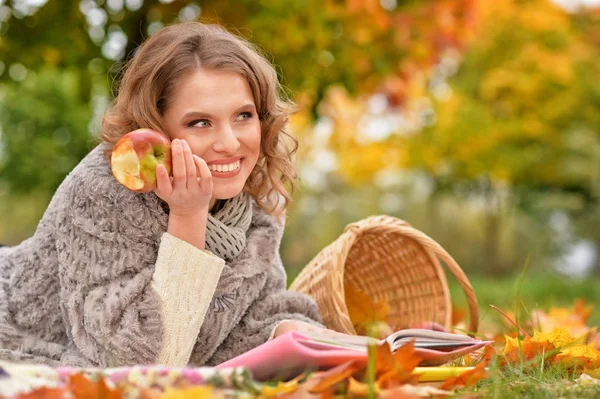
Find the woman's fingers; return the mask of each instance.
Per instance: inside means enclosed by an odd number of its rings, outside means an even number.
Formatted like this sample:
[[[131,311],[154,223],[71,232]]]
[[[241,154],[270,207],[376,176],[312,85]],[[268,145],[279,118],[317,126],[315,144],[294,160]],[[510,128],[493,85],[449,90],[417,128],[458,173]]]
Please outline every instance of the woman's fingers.
[[[160,197],[164,197],[170,195],[173,190],[171,179],[166,169],[163,165],[158,165],[156,169],[156,173],[157,185],[156,192]]]
[[[194,155],[194,160],[198,171],[199,179],[199,183],[202,193],[212,193],[213,188],[212,175],[206,163],[203,159],[196,155]]]
[[[175,138],[172,143],[172,151],[173,173],[173,186],[176,187],[180,186],[182,187],[186,187],[186,168],[183,145],[181,140]]]
[[[196,186],[197,182],[196,178],[197,178],[196,168],[193,155],[188,143],[184,140],[182,140],[183,153],[185,162],[186,174],[186,182],[187,188],[191,188]]]

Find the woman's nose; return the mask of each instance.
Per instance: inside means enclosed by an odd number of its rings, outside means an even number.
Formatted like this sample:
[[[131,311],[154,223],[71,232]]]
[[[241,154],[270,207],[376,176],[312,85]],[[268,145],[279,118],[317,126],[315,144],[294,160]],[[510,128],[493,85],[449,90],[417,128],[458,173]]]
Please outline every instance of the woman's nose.
[[[214,145],[214,150],[217,152],[222,152],[233,155],[239,150],[240,144],[235,132],[229,125],[220,132],[219,136]]]

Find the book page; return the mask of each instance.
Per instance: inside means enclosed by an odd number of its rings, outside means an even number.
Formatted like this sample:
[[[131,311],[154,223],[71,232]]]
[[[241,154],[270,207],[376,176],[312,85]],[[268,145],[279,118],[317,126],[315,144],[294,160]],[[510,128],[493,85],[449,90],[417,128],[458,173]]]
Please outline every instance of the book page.
[[[314,342],[318,342],[320,344],[365,351],[369,343],[376,345],[382,345],[386,340],[379,340],[365,336],[354,336],[345,334],[335,335],[322,334],[315,332],[303,332],[305,331],[299,333]]]
[[[457,334],[424,329],[406,329],[395,332],[386,338],[393,352],[411,340],[415,340],[415,347],[437,349],[449,349],[472,345],[478,341],[474,340],[473,338],[463,334]]]

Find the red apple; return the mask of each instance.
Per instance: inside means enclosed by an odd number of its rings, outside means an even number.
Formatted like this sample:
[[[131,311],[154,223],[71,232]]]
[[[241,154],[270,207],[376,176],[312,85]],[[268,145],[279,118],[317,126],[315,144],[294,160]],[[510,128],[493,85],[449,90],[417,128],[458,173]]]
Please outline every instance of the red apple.
[[[111,167],[114,177],[127,188],[136,192],[148,192],[156,189],[156,167],[160,164],[164,165],[170,175],[172,165],[170,140],[163,134],[154,130],[143,128],[135,130],[124,135],[114,146],[111,157]]]

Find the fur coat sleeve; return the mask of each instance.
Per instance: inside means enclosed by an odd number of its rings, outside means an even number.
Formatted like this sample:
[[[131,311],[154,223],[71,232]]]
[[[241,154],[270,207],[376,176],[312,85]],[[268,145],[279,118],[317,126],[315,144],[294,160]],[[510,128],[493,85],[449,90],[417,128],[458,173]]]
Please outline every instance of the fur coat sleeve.
[[[73,342],[77,348],[90,363],[102,367],[152,363],[157,358],[162,338],[162,329],[157,295],[152,288],[151,283],[157,251],[158,239],[155,235],[163,229],[156,225],[157,219],[143,202],[144,196],[133,193],[119,185],[110,174],[110,170],[104,162],[97,167],[87,168],[85,175],[76,173],[60,192],[64,204],[56,228],[56,245],[58,256],[58,271],[60,278],[60,294],[63,317]]]
[[[162,337],[162,329],[157,296],[150,285],[161,235],[165,228],[160,219],[146,203],[152,197],[133,193],[118,184],[112,176],[101,147],[96,147],[65,179],[54,195],[33,237],[18,246],[0,249],[0,271],[5,282],[1,293],[7,300],[0,307],[0,316],[3,326],[0,330],[0,340],[3,350],[0,355],[3,359],[32,361],[38,363],[101,367],[153,363],[159,351]]]

